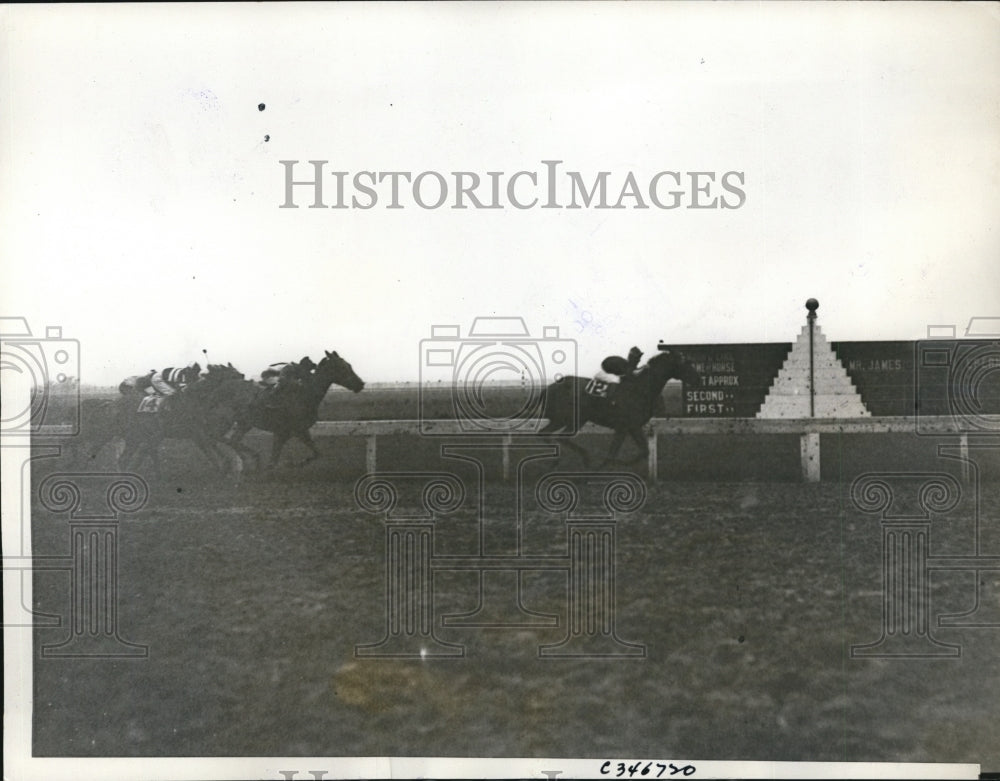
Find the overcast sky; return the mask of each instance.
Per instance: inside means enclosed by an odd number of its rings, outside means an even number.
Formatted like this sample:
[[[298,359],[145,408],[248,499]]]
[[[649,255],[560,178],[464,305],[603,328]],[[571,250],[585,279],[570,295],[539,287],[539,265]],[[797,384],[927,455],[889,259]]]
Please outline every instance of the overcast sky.
[[[436,323],[469,326],[475,316],[522,315],[534,336],[550,325],[578,343],[580,373],[593,373],[603,355],[657,342],[792,342],[804,320],[807,297],[820,299],[819,322],[830,340],[916,339],[932,324],[964,325],[971,315],[1000,315],[1000,13],[996,4],[638,4],[94,6],[0,8],[5,59],[0,68],[0,302],[3,315],[26,315],[36,333],[53,324],[81,343],[83,383],[114,384],[124,375],[210,357],[254,374],[269,363],[337,348],[369,382],[418,378],[421,340]],[[542,160],[557,160],[589,182],[606,170],[613,202],[630,170],[643,188],[660,171],[742,172],[744,203],[736,209],[448,209],[422,209],[406,194],[403,209],[384,209],[385,184],[373,209],[284,209],[284,170],[278,160],[328,161],[328,171],[397,171],[546,172]],[[295,198],[304,208],[312,199],[301,187]]]

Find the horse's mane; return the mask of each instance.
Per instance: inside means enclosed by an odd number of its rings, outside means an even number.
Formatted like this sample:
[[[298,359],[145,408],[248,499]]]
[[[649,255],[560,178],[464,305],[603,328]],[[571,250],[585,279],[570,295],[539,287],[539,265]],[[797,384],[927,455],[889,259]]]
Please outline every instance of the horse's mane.
[[[237,369],[230,363],[228,364],[209,364],[208,367],[207,377],[215,379],[225,379],[230,378],[245,379],[244,374]]]

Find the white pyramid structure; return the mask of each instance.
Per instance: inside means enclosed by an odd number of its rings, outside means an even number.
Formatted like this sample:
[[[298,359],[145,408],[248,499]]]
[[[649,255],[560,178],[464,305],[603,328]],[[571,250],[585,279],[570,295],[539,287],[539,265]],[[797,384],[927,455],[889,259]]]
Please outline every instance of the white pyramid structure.
[[[833,351],[818,325],[814,325],[813,340],[815,395],[813,415],[817,418],[866,417],[870,416],[845,369]],[[809,326],[805,325],[770,389],[756,418],[810,418],[810,349]]]

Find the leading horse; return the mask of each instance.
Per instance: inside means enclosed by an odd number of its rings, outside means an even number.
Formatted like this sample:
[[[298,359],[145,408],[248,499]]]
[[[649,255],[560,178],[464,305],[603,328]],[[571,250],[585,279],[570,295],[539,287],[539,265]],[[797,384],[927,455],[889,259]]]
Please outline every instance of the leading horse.
[[[648,444],[642,430],[662,403],[661,396],[664,387],[669,380],[677,379],[694,386],[700,385],[700,378],[693,366],[680,352],[667,349],[661,345],[660,351],[632,376],[626,378],[606,396],[598,396],[588,392],[592,379],[570,375],[546,387],[542,417],[550,421],[537,433],[541,436],[556,434],[575,434],[585,423],[590,422],[613,430],[614,434],[603,466],[615,463],[626,436],[636,443],[640,453],[630,463],[635,463],[648,456]],[[585,465],[589,466],[589,455],[581,446],[566,440],[566,445],[581,455]]]
[[[335,351],[325,351],[325,356],[317,365],[315,371],[299,383],[290,385],[281,396],[259,387],[256,397],[239,418],[227,441],[237,447],[252,427],[273,433],[270,466],[276,466],[282,450],[289,439],[294,437],[302,441],[312,454],[303,464],[318,457],[319,453],[308,431],[318,419],[319,406],[331,385],[336,384],[357,393],[363,390],[365,383],[353,370],[352,366]]]

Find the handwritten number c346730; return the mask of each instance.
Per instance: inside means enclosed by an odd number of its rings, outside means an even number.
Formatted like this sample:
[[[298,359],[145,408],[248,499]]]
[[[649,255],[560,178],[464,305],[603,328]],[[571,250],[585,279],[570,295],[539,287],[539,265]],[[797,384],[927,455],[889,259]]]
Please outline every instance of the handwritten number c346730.
[[[599,774],[616,778],[655,778],[680,776],[689,776],[696,772],[695,766],[688,764],[679,767],[673,763],[654,762],[650,761],[620,762],[615,763],[609,760],[603,763]]]

